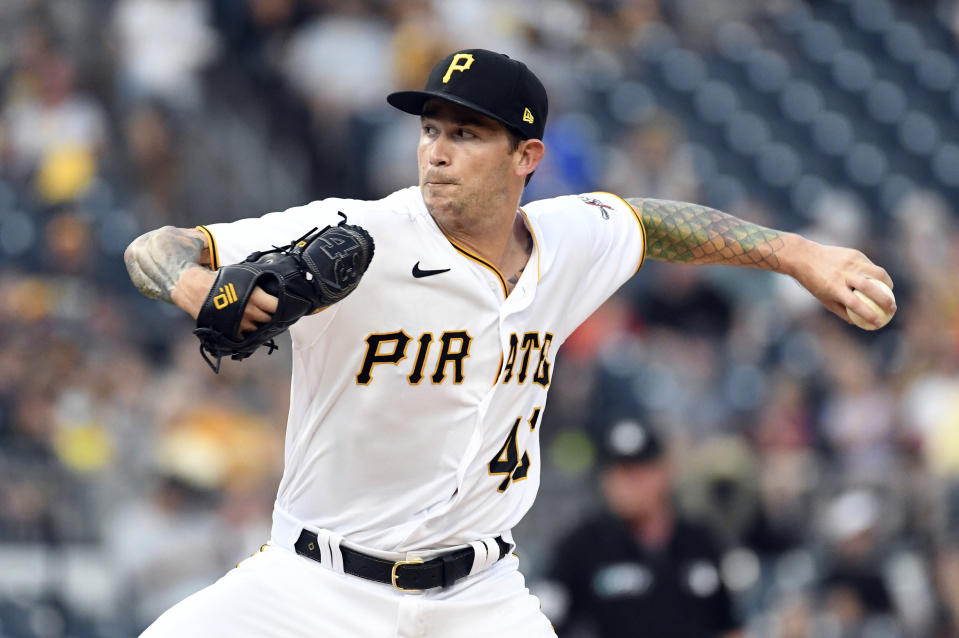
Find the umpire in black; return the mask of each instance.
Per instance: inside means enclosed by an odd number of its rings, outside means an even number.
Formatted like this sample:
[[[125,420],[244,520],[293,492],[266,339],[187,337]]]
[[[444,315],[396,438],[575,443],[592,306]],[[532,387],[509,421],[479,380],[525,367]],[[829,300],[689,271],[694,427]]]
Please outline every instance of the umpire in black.
[[[706,529],[685,518],[672,506],[670,468],[661,443],[652,430],[633,420],[620,421],[608,429],[603,440],[604,464],[601,483],[607,509],[575,529],[558,544],[541,593],[544,609],[561,637],[589,635],[606,638],[740,638],[743,634],[733,612],[730,595],[721,578],[718,547]]]

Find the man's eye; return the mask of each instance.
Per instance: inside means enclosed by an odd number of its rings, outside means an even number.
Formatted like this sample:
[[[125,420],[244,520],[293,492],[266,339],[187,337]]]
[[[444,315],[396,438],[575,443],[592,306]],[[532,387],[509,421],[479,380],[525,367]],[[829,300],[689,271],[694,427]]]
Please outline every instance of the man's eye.
[[[471,131],[464,129],[460,129],[458,133],[460,137],[475,137],[475,136]]]

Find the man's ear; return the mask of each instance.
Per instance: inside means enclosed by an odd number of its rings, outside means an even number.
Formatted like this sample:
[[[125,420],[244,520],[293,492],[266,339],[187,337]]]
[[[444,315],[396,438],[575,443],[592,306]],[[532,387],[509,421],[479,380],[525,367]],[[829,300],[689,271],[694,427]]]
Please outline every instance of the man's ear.
[[[519,155],[517,166],[517,175],[522,176],[529,176],[535,170],[545,154],[545,145],[541,140],[535,139],[528,139],[522,141],[517,151]]]

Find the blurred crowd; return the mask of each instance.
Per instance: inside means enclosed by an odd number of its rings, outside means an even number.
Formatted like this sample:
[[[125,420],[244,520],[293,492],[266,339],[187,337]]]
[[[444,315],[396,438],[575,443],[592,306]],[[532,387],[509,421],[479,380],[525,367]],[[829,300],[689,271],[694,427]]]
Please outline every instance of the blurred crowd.
[[[887,329],[867,334],[829,315],[791,279],[757,271],[648,264],[564,344],[542,430],[545,457],[540,498],[516,533],[524,570],[534,588],[559,534],[601,506],[596,486],[598,440],[617,417],[637,417],[665,439],[674,471],[677,505],[713,530],[725,550],[721,571],[750,637],[959,637],[959,319],[957,196],[959,192],[959,12],[954,1],[870,0],[70,0],[0,1],[0,537],[0,637],[130,636],[173,602],[212,581],[268,539],[272,498],[281,472],[290,347],[209,373],[184,313],[140,296],[127,279],[121,252],[136,235],[163,224],[186,226],[258,215],[327,196],[375,198],[415,182],[416,124],[385,105],[386,92],[420,85],[433,62],[457,47],[490,47],[528,62],[550,90],[548,153],[523,199],[594,190],[706,203],[755,222],[862,249],[895,279],[899,312]]]

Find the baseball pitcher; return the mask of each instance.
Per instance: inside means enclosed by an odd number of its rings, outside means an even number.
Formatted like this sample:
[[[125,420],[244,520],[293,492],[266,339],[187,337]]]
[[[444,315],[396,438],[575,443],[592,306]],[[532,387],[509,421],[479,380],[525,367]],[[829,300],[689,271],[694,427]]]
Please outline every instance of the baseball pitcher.
[[[453,53],[435,65],[422,91],[400,91],[386,97],[392,106],[419,117],[418,184],[376,201],[327,199],[256,218],[184,229],[164,227],[137,238],[124,256],[132,281],[145,295],[177,305],[196,319],[202,356],[217,370],[223,357],[245,359],[288,327],[293,338],[292,377],[284,472],[276,497],[270,542],[217,582],[169,609],[143,635],[150,637],[326,636],[335,637],[535,637],[556,635],[519,573],[511,531],[534,501],[540,479],[539,433],[558,350],[568,336],[648,259],[694,264],[727,264],[766,269],[792,276],[844,321],[849,310],[878,325],[881,316],[853,292],[858,289],[890,314],[896,309],[877,282],[893,285],[887,273],[856,250],[820,245],[799,236],[758,226],[704,206],[595,192],[569,195],[519,206],[522,190],[543,157],[548,94],[525,64],[498,53],[474,48]]]

